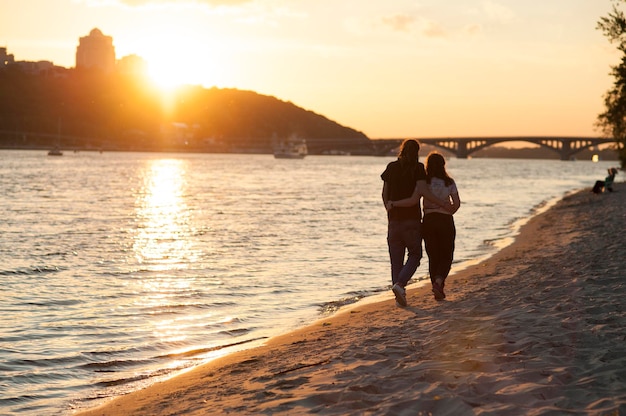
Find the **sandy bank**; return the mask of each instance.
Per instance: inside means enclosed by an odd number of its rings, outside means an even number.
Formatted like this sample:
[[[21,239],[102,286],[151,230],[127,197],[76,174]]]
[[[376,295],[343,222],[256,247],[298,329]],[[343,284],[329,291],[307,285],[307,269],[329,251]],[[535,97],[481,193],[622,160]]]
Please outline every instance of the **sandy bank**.
[[[169,380],[116,399],[80,415],[196,415],[247,414],[288,415],[314,413],[326,415],[536,415],[543,414],[626,415],[626,222],[626,184],[618,183],[613,194],[595,195],[586,190],[568,197],[524,226],[516,242],[486,261],[450,276],[446,287],[447,301],[435,302],[428,288],[409,290],[409,308],[397,308],[391,291],[387,301],[361,305],[305,328],[271,340],[268,345],[232,354]]]

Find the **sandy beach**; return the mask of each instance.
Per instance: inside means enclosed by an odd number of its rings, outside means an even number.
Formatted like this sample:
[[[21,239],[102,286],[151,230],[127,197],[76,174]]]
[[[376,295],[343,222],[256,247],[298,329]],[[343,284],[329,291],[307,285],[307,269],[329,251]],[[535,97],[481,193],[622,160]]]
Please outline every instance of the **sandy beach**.
[[[245,414],[288,415],[301,414],[352,415],[626,415],[626,190],[626,183],[615,183],[616,192],[594,195],[588,188],[566,198],[525,224],[515,242],[483,262],[451,275],[446,284],[447,300],[435,302],[428,286],[408,290],[409,307],[397,308],[392,292],[381,302],[359,304],[299,330],[270,340],[266,345],[228,355],[163,382],[110,401],[97,408],[84,411],[79,415],[200,415]],[[457,224],[458,233],[464,233],[463,224]]]

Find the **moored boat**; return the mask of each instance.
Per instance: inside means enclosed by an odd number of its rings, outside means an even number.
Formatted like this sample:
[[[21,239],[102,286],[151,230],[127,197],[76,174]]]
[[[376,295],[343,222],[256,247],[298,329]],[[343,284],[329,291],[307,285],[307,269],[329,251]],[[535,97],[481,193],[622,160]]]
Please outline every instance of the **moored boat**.
[[[308,150],[305,139],[298,139],[293,137],[285,141],[281,141],[274,149],[274,157],[284,159],[302,159],[308,154]]]

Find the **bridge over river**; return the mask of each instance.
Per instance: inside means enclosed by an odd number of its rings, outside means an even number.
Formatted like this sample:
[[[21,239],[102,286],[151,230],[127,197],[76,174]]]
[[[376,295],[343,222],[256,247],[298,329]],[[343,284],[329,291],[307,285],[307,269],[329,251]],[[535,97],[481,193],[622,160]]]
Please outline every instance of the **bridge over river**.
[[[585,137],[543,136],[509,136],[507,137],[484,137],[434,138],[415,138],[421,143],[431,145],[455,154],[457,158],[466,158],[473,153],[498,143],[513,142],[517,142],[522,141],[532,143],[551,150],[559,154],[561,160],[570,160],[577,153],[585,149],[589,149],[602,144],[612,143],[616,143],[616,140],[611,138]],[[379,155],[387,154],[398,147],[404,139],[372,139],[375,153]]]
[[[556,152],[562,160],[571,160],[577,152],[604,144],[616,143],[616,139],[595,137],[535,136],[509,136],[505,137],[468,137],[446,138],[415,138],[421,143],[433,146],[455,154],[457,158],[467,158],[473,153],[495,144],[520,141],[532,143]],[[358,140],[352,139],[320,139],[306,138],[310,154],[340,154],[387,155],[399,146],[405,138],[371,139],[363,138]],[[44,148],[52,146],[58,146],[64,149],[107,149],[112,148],[112,143],[105,139],[81,137],[68,135],[0,130],[0,138],[5,138],[7,143],[27,145],[34,148]],[[207,150],[197,146],[196,151]],[[271,148],[268,143],[266,151],[270,152]]]

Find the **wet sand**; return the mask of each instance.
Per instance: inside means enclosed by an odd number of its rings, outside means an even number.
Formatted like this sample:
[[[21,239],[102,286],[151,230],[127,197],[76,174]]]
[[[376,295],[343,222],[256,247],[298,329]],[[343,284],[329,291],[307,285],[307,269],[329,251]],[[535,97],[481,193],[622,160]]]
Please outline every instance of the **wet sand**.
[[[408,289],[409,307],[397,308],[392,292],[382,302],[359,304],[309,326],[270,340],[266,345],[228,355],[163,382],[110,401],[80,415],[196,415],[249,414],[286,415],[303,414],[350,415],[626,415],[626,183],[616,183],[614,192],[594,196],[589,188],[568,197],[524,225],[515,242],[487,260],[451,275],[446,284],[447,300],[437,303],[428,287]],[[463,224],[457,224],[458,232],[463,233]]]

